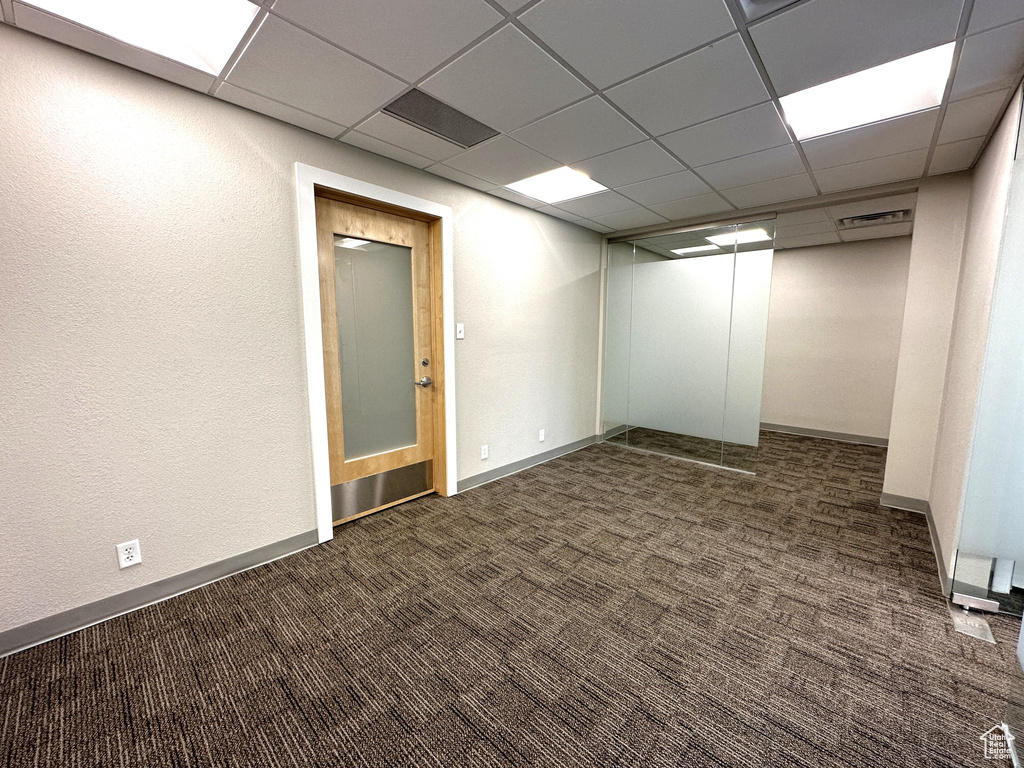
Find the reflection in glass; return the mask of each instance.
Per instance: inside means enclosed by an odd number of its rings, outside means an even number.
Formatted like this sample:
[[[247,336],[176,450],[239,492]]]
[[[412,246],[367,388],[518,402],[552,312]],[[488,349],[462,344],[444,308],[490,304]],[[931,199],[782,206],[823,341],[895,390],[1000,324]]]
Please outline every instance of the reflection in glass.
[[[415,371],[412,302],[412,252],[408,247],[335,235],[335,278],[345,460],[351,460],[415,444],[417,439],[415,390],[413,379]]]

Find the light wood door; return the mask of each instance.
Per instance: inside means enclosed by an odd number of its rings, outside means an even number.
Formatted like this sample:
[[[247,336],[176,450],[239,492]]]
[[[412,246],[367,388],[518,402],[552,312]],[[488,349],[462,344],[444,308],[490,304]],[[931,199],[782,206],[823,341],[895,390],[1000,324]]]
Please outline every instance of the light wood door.
[[[432,235],[430,223],[389,212],[318,196],[316,202],[327,416],[332,493],[336,523],[433,491],[436,482],[434,465],[444,463],[444,455],[435,456],[437,400],[443,391],[443,365],[435,356],[435,337],[441,308],[435,306],[432,261]],[[364,499],[357,507],[341,504],[341,491],[359,490]],[[387,483],[415,474],[414,484],[402,481],[390,491],[380,491]],[[378,487],[375,497],[362,492],[368,486],[367,477]]]

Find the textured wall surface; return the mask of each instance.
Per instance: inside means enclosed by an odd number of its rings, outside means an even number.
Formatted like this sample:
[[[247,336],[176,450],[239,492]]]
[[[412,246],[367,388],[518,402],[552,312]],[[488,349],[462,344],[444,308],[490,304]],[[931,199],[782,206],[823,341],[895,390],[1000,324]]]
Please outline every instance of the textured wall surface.
[[[911,245],[909,237],[885,239],[776,251],[773,266],[761,420],[767,423],[883,438],[888,436]]]
[[[455,209],[456,315],[467,327],[467,341],[456,344],[460,478],[592,435],[595,412],[600,239],[596,234],[350,147],[0,25],[0,338],[0,631],[309,531],[315,528],[299,279],[294,162],[302,162],[449,205]],[[113,545],[138,536],[144,563],[119,572]],[[479,462],[479,442],[495,446],[489,464]],[[548,427],[548,441],[539,445],[534,427]]]

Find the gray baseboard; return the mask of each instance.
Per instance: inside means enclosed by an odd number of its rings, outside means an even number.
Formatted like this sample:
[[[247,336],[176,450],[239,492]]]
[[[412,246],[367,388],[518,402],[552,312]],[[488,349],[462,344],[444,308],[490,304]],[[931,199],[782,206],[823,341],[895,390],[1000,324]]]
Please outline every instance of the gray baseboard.
[[[488,471],[459,481],[457,485],[458,492],[462,492],[551,460],[586,447],[598,441],[599,436],[594,435],[574,442]]]
[[[827,439],[837,441],[883,447],[888,447],[888,438],[875,437],[808,428],[768,423],[761,422],[760,429],[768,431]]]
[[[77,631],[126,613],[139,609],[316,545],[318,541],[317,530],[308,532],[214,563],[29,623],[0,633],[0,658]]]
[[[952,595],[953,587],[952,580],[947,572],[939,538],[929,501],[882,492],[880,503],[883,506],[924,514],[928,525],[931,543],[937,566],[937,572],[943,596],[949,597]]]

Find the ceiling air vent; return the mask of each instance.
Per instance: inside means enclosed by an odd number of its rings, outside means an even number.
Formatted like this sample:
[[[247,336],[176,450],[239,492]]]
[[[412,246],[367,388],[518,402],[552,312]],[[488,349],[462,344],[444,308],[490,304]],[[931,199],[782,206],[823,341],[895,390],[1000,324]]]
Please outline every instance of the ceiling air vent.
[[[497,131],[417,89],[413,89],[384,107],[383,111],[417,127],[466,148],[471,147],[497,135]]]
[[[907,222],[911,220],[911,209],[902,209],[854,216],[839,219],[837,223],[838,229],[843,230],[877,225]]]

